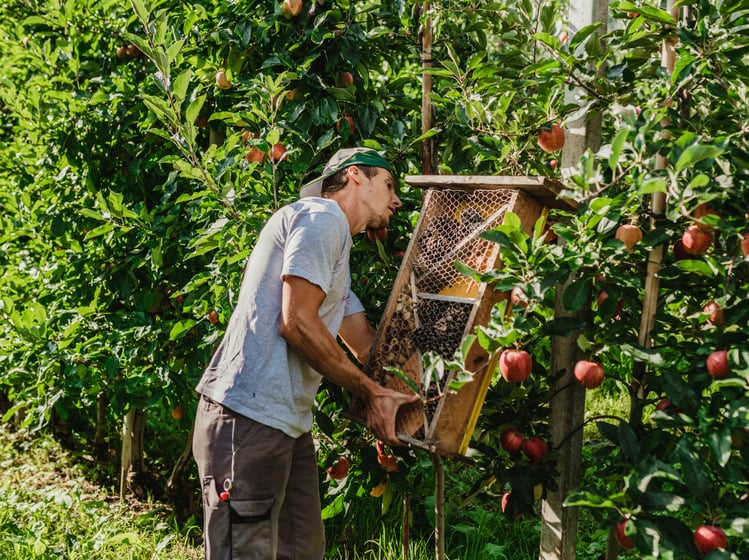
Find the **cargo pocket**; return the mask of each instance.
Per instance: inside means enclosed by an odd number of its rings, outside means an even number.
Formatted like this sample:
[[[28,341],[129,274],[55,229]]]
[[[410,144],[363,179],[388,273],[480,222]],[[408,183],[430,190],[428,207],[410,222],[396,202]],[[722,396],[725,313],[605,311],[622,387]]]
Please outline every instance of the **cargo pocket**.
[[[232,499],[229,503],[230,510],[232,558],[243,559],[253,559],[264,560],[272,558],[272,528],[271,511],[274,501],[272,497],[254,499]]]
[[[230,546],[230,510],[226,502],[221,501],[213,477],[205,477],[202,482],[202,494],[204,510],[204,546],[207,559],[220,559],[225,558]]]

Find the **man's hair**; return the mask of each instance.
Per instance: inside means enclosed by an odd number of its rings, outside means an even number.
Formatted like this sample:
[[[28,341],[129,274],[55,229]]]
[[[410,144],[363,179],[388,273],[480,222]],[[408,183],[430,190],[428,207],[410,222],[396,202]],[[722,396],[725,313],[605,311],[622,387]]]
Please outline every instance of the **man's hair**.
[[[347,171],[350,166],[348,166],[323,180],[322,185],[321,193],[323,197],[334,193],[342,189],[346,185],[348,180],[347,175]],[[357,164],[356,166],[362,173],[365,177],[370,178],[376,175],[378,167]]]

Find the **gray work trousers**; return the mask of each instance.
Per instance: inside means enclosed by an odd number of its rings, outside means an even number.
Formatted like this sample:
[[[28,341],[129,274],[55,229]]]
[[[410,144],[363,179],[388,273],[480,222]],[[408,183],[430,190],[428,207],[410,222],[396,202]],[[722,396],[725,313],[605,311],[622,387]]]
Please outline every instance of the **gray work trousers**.
[[[295,439],[281,432],[240,415],[202,396],[197,411],[193,443],[193,454],[197,462],[202,489],[204,524],[205,560],[321,560],[326,546],[322,522],[316,455],[310,432]],[[230,485],[228,500],[221,500],[221,494]]]

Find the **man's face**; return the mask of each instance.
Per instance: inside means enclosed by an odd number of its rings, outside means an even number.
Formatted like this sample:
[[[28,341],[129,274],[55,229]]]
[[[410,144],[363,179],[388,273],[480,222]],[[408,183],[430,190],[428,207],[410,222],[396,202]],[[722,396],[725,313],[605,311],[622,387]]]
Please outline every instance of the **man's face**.
[[[387,226],[392,216],[395,212],[402,204],[396,193],[396,184],[390,172],[385,169],[379,168],[375,168],[375,174],[370,178],[364,178],[364,195],[371,210],[370,220],[367,225],[371,228],[379,228]]]

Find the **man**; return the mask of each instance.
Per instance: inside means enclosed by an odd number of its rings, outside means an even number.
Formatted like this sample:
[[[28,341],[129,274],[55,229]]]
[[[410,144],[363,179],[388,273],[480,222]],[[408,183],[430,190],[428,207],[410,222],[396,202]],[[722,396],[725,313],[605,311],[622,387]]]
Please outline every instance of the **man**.
[[[247,264],[237,304],[223,339],[197,387],[201,397],[197,413],[193,446],[203,492],[205,553],[208,560],[322,559],[325,545],[315,451],[311,433],[313,404],[322,376],[361,397],[366,406],[367,426],[377,438],[395,446],[400,443],[395,433],[395,418],[400,405],[417,401],[418,397],[388,390],[371,380],[351,361],[336,340],[338,335],[361,364],[366,360],[375,335],[366,319],[361,304],[350,290],[349,257],[353,235],[368,229],[385,227],[401,203],[395,191],[395,183],[389,163],[376,151],[363,148],[342,149],[329,160],[321,177],[303,187],[300,200],[278,210],[263,228]]]

